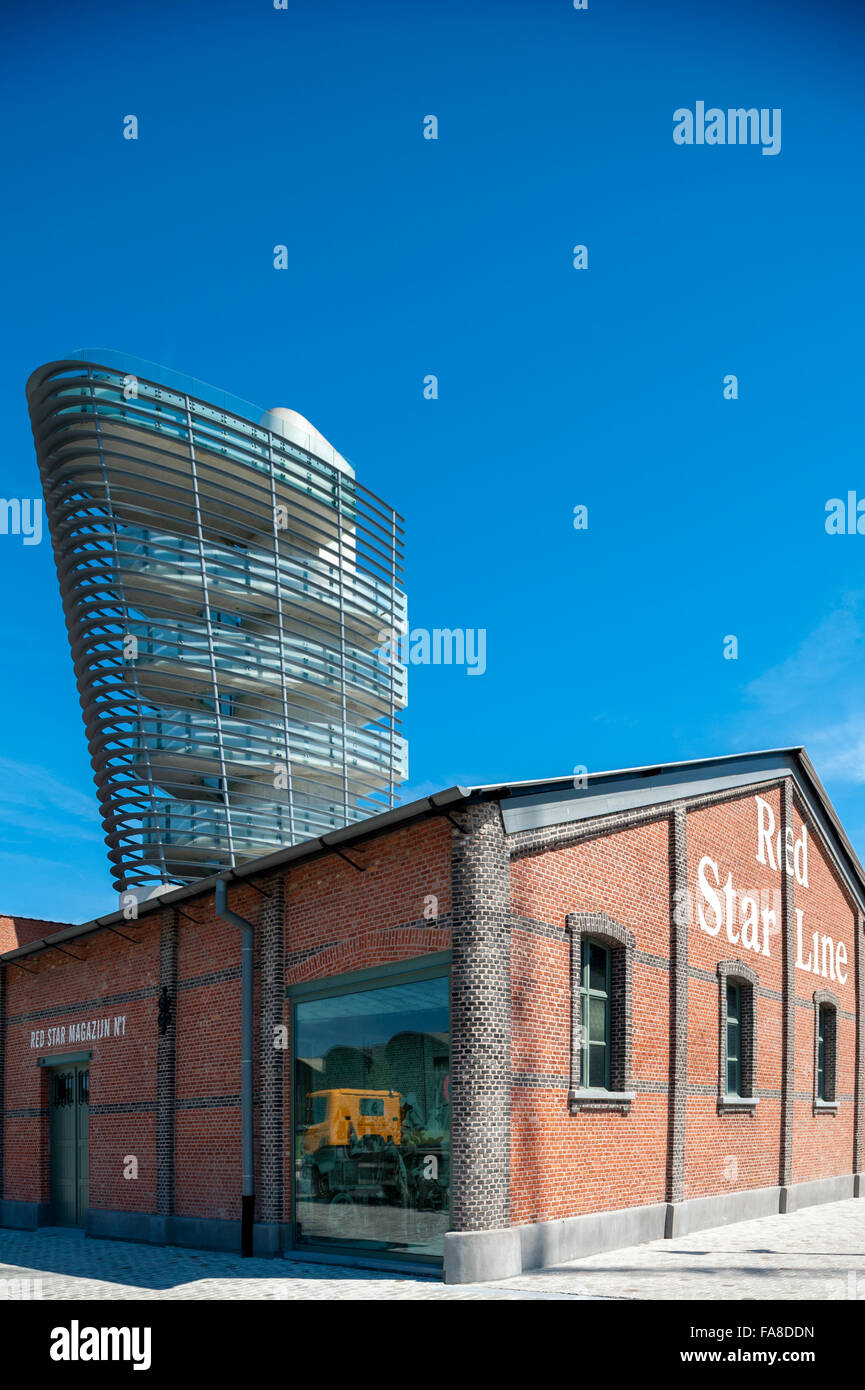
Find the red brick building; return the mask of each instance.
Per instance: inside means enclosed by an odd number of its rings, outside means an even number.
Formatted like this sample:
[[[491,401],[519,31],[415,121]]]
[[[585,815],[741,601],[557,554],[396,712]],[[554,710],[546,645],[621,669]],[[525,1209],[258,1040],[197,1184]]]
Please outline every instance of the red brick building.
[[[795,749],[525,784],[446,791],[405,807],[78,927],[0,917],[0,1223],[78,1223],[91,1234],[323,1258],[441,1262],[449,1280],[502,1276],[604,1249],[860,1193],[863,1102],[863,927],[865,875],[803,749]],[[244,981],[252,1045],[242,1066]]]

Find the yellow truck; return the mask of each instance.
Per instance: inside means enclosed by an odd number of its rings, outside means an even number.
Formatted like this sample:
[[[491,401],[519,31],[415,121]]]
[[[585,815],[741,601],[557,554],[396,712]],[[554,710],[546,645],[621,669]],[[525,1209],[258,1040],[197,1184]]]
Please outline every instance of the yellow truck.
[[[314,1091],[307,1096],[307,1111],[302,1143],[304,1154],[312,1154],[324,1147],[350,1147],[363,1140],[364,1147],[375,1148],[391,1143],[397,1146],[401,1145],[401,1095],[394,1091],[347,1089]]]
[[[450,1152],[446,1133],[427,1136],[419,1132],[414,1098],[393,1090],[334,1088],[307,1093],[298,1156],[301,1191],[318,1201],[381,1203],[420,1210],[445,1210],[449,1186]]]

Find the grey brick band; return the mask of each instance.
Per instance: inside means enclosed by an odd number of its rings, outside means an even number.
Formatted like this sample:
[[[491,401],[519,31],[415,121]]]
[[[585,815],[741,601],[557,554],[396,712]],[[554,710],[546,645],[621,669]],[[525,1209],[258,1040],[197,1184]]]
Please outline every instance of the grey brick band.
[[[451,1068],[452,1143],[452,1230],[459,1232],[499,1228],[510,1224],[511,1078],[510,1017],[510,866],[499,804],[490,802],[467,806],[461,818],[468,834],[454,828],[452,854],[452,897],[453,931],[451,994],[452,1061]]]
[[[160,989],[160,1018],[157,1029],[157,1112],[156,1123],[157,1215],[166,1217],[174,1214],[175,1196],[175,1083],[179,916],[176,909],[166,909],[161,915],[159,949]]]
[[[270,896],[262,900],[261,921],[259,932],[259,1025],[260,1037],[259,1060],[259,1172],[257,1184],[259,1203],[259,1219],[264,1222],[282,1222],[284,1206],[284,1157],[285,1007],[284,876],[276,875],[262,885]]]

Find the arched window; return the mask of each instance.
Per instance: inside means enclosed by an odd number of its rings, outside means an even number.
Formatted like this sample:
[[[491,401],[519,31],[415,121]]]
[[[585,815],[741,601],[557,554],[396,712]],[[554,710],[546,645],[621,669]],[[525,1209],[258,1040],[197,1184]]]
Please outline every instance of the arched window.
[[[635,1095],[629,1090],[631,1075],[631,975],[635,941],[632,932],[602,912],[566,914],[566,926],[570,939],[571,1011],[571,1043],[568,1100],[571,1115],[581,1110],[617,1110],[628,1114]]]
[[[611,1056],[610,1039],[611,1018],[610,997],[610,950],[601,942],[583,937],[581,944],[581,979],[580,983],[582,1034],[581,1061],[581,1086],[588,1089],[610,1089]]]
[[[719,1064],[718,1097],[719,1113],[753,1113],[759,1101],[756,1092],[756,1044],[758,977],[755,971],[742,960],[724,960],[717,963],[719,990]]]
[[[813,995],[815,1012],[814,1071],[814,1106],[825,1107],[837,1107],[836,1073],[837,1069],[837,1024],[839,1001],[830,990],[818,990]]]
[[[741,987],[738,981],[727,980],[726,1050],[726,1095],[741,1097],[742,1093],[742,1029],[741,1025],[742,1007],[742,996]]]

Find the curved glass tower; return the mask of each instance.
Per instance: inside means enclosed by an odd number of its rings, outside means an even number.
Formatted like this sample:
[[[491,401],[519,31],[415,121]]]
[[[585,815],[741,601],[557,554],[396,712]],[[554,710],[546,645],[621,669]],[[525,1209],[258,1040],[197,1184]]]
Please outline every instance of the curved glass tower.
[[[292,410],[260,410],[191,379],[113,352],[87,350],[38,368],[27,383],[28,401],[69,636],[116,887],[145,893],[162,884],[188,882],[285,845],[319,835],[394,805],[395,785],[407,777],[407,755],[396,712],[405,706],[405,668],[377,656],[383,633],[404,627],[401,517],[356,481],[353,469],[311,425]]]

